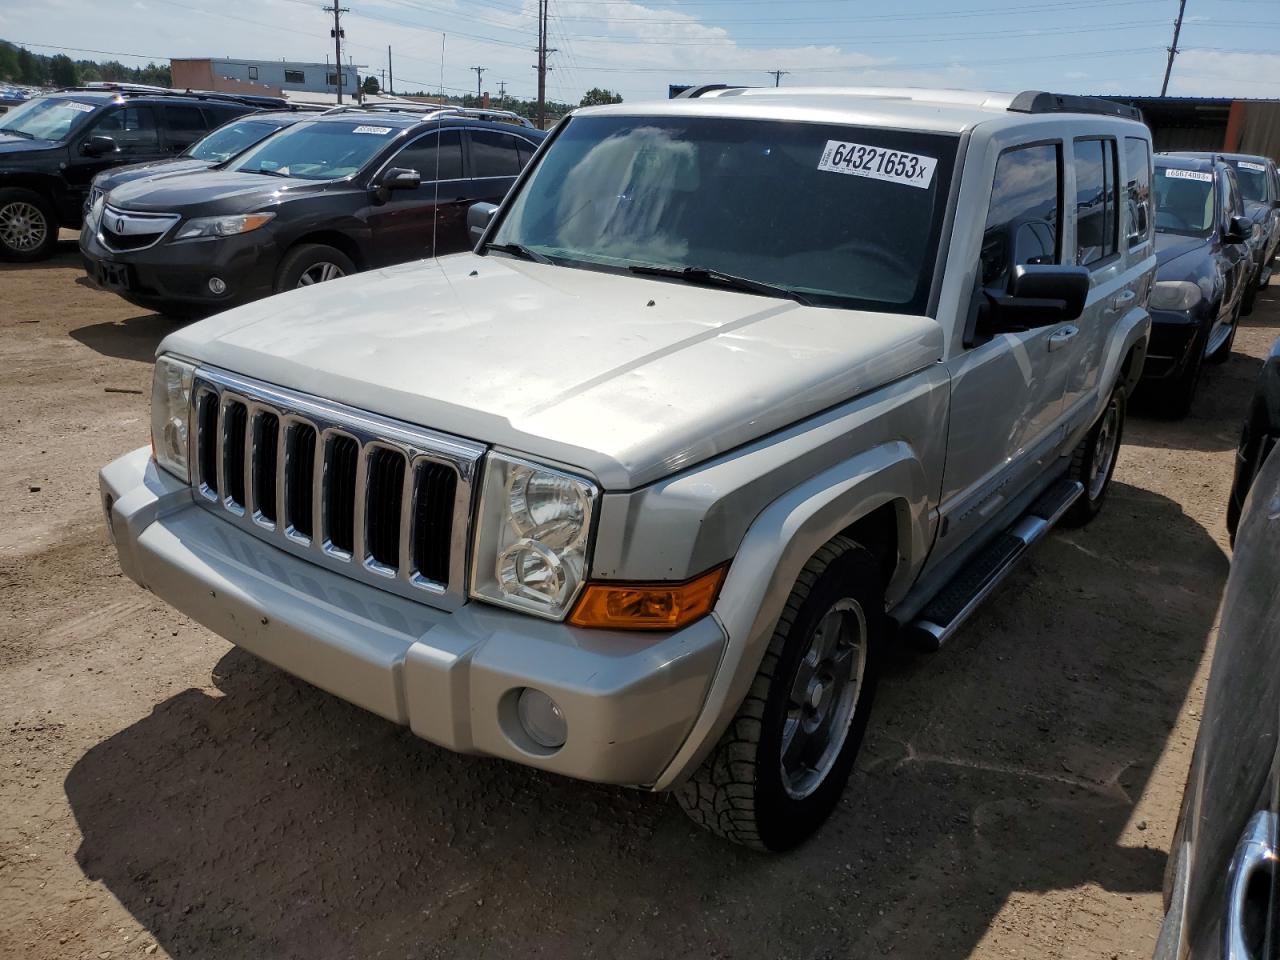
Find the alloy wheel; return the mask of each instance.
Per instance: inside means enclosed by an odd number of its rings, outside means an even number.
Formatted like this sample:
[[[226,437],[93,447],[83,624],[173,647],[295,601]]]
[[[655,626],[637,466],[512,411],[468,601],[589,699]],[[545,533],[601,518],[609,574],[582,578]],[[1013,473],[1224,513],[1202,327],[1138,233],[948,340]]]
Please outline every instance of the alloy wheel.
[[[49,226],[43,213],[33,204],[19,200],[5,205],[0,211],[0,242],[10,249],[19,252],[28,252],[39,248],[45,241],[48,234]]]
[[[1116,452],[1119,421],[1119,402],[1114,396],[1110,401],[1101,421],[1095,441],[1088,483],[1088,495],[1091,501],[1100,496],[1109,476]]]
[[[339,278],[345,276],[345,272],[339,265],[326,261],[322,261],[312,265],[302,273],[298,280],[297,287],[303,287]]]

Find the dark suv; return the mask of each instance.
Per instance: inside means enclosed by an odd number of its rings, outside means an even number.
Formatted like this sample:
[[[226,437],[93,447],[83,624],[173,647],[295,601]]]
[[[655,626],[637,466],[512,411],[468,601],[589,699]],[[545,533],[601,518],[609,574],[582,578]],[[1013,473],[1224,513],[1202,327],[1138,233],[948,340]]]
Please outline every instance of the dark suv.
[[[44,259],[54,252],[59,227],[79,229],[92,178],[107,168],[177,156],[214,128],[238,116],[270,106],[283,107],[286,102],[278,98],[121,87],[71,88],[29,100],[0,117],[0,259],[26,261]]]
[[[472,203],[500,201],[546,135],[510,114],[493,111],[376,106],[339,109],[294,124],[214,169],[124,184],[94,202],[80,240],[89,277],[138,306],[176,315],[210,313],[291,288],[304,286],[363,270],[468,248],[466,214]]]

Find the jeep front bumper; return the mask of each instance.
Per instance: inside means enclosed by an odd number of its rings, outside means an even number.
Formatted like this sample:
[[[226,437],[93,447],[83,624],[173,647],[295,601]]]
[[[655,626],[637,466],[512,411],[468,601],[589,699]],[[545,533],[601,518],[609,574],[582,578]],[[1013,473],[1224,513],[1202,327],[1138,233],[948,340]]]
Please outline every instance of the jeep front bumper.
[[[497,756],[580,779],[645,787],[660,780],[693,728],[724,650],[726,637],[718,618],[710,615],[675,633],[651,634],[583,630],[471,602],[452,614],[404,599],[305,562],[243,532],[193,503],[190,487],[158,468],[145,447],[112,462],[100,472],[101,500],[124,573],[159,597],[233,643],[316,686],[408,728],[421,737],[454,751]],[[513,703],[525,686],[544,692],[559,705],[567,725],[567,741],[554,751],[538,747],[522,733]]]

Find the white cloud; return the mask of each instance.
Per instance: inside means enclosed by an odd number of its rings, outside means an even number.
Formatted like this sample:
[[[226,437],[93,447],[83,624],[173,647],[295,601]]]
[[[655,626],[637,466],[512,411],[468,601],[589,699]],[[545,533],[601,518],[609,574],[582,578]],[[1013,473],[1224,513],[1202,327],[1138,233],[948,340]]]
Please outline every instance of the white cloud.
[[[1182,50],[1175,59],[1169,85],[1170,95],[1233,97],[1280,97],[1280,54],[1228,52],[1194,48]]]

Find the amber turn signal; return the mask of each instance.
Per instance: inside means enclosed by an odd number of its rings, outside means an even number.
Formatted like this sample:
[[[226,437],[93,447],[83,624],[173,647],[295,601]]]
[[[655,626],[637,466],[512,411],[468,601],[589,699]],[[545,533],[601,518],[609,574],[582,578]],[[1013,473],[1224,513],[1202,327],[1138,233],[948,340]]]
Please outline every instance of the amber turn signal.
[[[709,613],[714,605],[728,568],[723,565],[687,581],[676,583],[588,583],[568,621],[575,626],[629,630],[668,630],[677,629]]]

